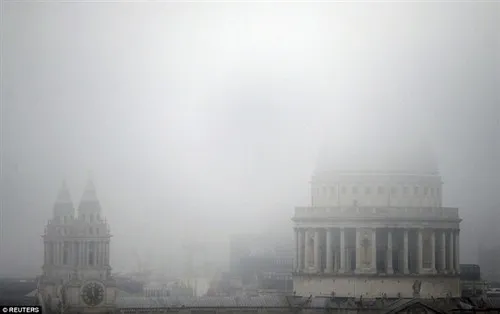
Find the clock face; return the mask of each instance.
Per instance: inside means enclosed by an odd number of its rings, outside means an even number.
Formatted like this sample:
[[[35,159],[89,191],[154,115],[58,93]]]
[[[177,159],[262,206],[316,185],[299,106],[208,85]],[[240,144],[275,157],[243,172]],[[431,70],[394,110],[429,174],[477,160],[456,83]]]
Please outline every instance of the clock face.
[[[90,306],[96,306],[100,304],[103,300],[104,298],[104,286],[101,284],[97,282],[88,282],[82,289],[82,298],[85,303]]]

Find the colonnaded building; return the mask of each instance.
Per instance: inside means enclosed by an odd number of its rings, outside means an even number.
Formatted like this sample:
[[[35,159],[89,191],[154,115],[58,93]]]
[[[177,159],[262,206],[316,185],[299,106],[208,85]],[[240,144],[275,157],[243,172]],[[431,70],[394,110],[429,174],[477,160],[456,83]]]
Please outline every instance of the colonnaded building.
[[[294,223],[296,254],[293,281],[296,294],[304,296],[334,295],[340,297],[359,297],[376,298],[380,297],[425,298],[460,297],[459,270],[459,235],[461,219],[457,208],[442,207],[442,180],[429,148],[417,142],[391,141],[387,139],[368,138],[362,145],[353,146],[343,152],[332,153],[327,150],[323,153],[311,182],[311,206],[297,207],[293,219]],[[387,144],[378,147],[381,142]]]

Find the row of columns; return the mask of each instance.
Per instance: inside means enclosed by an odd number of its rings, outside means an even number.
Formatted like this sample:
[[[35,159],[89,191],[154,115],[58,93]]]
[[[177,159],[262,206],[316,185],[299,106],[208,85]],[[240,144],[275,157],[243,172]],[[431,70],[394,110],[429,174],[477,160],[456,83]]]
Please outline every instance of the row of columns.
[[[81,241],[63,241],[45,242],[44,255],[44,260],[46,265],[58,265],[56,266],[68,265],[84,267],[91,266],[109,266],[109,241],[99,241],[83,240]]]
[[[393,261],[395,252],[394,247],[393,234],[395,230],[402,230],[402,240],[398,240],[402,245],[402,251],[399,247],[397,259],[400,273],[410,274],[409,259],[410,251],[416,251],[416,264],[412,268],[412,272],[429,274],[438,272],[452,274],[459,272],[459,229],[405,229],[371,228],[371,236],[367,237],[366,228],[341,228],[295,228],[295,255],[294,268],[296,272],[309,272],[342,273],[353,271],[374,273],[379,272],[377,258],[383,259],[385,266],[383,272],[390,274],[394,273]],[[386,257],[377,256],[377,231],[386,232],[387,242],[384,248]],[[355,229],[355,254],[351,254],[354,248],[348,247],[346,229]],[[416,231],[416,247],[409,248],[409,230]],[[326,234],[325,249],[322,247],[320,237],[322,232]],[[424,230],[430,232],[430,238],[424,243],[423,237]],[[351,258],[355,258],[355,269],[350,268]],[[361,256],[363,246],[365,248],[364,265]],[[426,261],[424,264],[424,248],[428,254]],[[334,241],[334,231],[338,236],[338,241]],[[438,240],[439,251],[435,250]],[[339,242],[335,250],[334,242]],[[322,270],[322,260],[326,261]],[[440,255],[436,260],[436,251]],[[361,233],[365,230],[364,239]],[[327,254],[323,260],[322,254]],[[370,252],[368,257],[368,248]]]

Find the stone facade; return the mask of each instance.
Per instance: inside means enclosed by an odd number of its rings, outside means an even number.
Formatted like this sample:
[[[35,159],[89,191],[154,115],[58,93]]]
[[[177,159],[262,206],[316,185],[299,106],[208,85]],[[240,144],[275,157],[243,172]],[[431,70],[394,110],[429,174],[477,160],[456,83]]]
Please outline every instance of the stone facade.
[[[105,313],[115,310],[116,286],[111,276],[110,257],[110,242],[111,236],[109,226],[102,216],[100,204],[97,198],[93,183],[89,180],[77,210],[75,212],[69,191],[64,183],[54,206],[53,217],[48,223],[43,236],[44,244],[44,255],[43,274],[40,279],[37,298],[47,311],[90,313]],[[95,288],[89,290],[90,298],[96,298],[94,304],[88,305],[89,301],[85,302],[85,289],[90,285]]]
[[[442,207],[442,180],[435,170],[425,171],[380,172],[328,171],[322,169],[313,176],[311,183],[312,206],[297,207],[293,218],[295,235],[294,289],[298,295],[329,295],[333,292],[342,297],[362,297],[376,298],[385,295],[389,297],[435,297],[460,297],[459,272],[459,249],[460,221],[458,208]]]

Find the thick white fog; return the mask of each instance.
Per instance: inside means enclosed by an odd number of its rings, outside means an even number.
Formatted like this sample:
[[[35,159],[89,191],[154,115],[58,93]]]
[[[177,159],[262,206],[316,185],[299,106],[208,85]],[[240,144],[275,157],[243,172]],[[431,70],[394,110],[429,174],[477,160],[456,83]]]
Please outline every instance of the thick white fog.
[[[291,234],[292,207],[309,204],[308,183],[326,143],[335,143],[340,161],[349,157],[351,144],[366,140],[366,145],[377,145],[377,133],[392,134],[392,142],[404,144],[420,138],[432,156],[413,156],[436,159],[443,177],[445,205],[460,207],[462,219],[461,253],[463,262],[475,262],[478,242],[491,243],[499,222],[500,191],[500,4],[491,2],[423,3],[367,2],[339,3],[107,2],[42,2],[3,1],[2,92],[2,213],[0,257],[0,275],[38,274],[43,260],[42,234],[62,180],[66,179],[76,205],[79,201],[90,170],[112,232],[112,266],[123,272],[135,268],[134,251],[150,259],[151,268],[176,270],[181,264],[180,246],[186,238],[209,242],[218,262],[227,264],[226,239],[232,233],[272,231]]]

